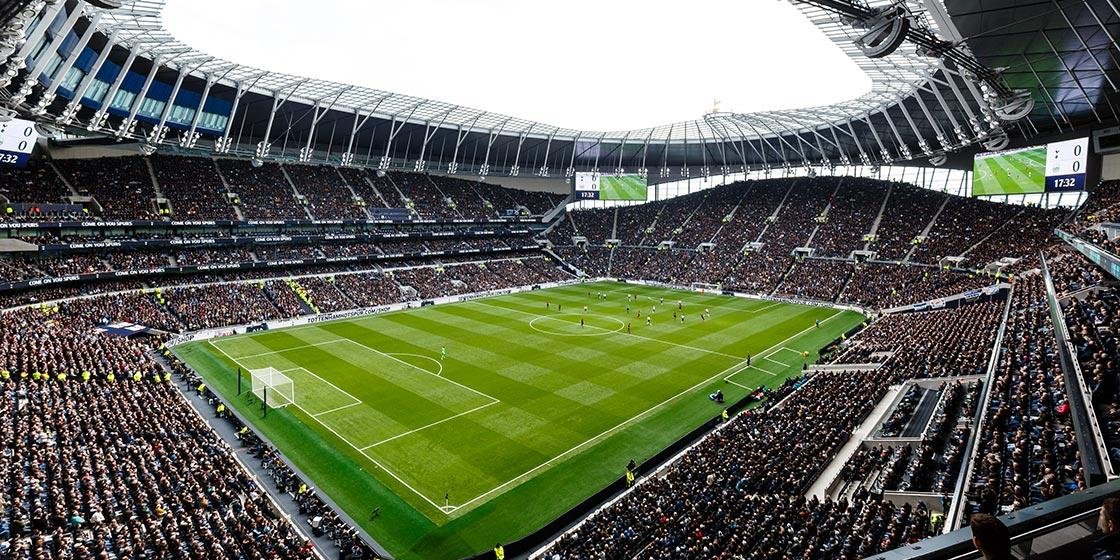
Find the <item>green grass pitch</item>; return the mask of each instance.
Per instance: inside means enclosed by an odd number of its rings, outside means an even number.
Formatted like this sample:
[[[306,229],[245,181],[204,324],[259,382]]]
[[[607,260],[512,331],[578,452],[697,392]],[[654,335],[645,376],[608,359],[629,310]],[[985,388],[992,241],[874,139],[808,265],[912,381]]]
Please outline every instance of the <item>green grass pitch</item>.
[[[801,370],[803,350],[814,360],[818,349],[865,319],[856,312],[615,283],[596,283],[561,287],[191,343],[174,349],[284,453],[328,495],[398,558],[453,559],[516,539],[545,524],[618,477],[631,457],[641,462],[721,410],[706,397],[719,387],[733,403],[760,385],[775,386]],[[259,402],[248,390],[236,397],[236,367],[247,369],[277,368],[295,381],[295,405],[274,409],[262,418]],[[671,317],[677,300],[684,301],[685,323]],[[636,297],[627,315],[627,293]],[[704,308],[711,309],[711,319],[699,318]],[[754,357],[750,368],[743,361],[748,352]],[[646,326],[646,316],[653,311],[653,326]],[[380,515],[371,519],[372,508],[381,507]]]
[[[973,196],[1040,193],[1045,192],[1045,175],[1046,147],[1039,147],[1007,154],[997,154],[976,159],[974,163],[973,180]]]
[[[600,200],[620,200],[647,201],[647,182],[645,177],[637,175],[624,175],[620,176],[602,175],[600,179]]]

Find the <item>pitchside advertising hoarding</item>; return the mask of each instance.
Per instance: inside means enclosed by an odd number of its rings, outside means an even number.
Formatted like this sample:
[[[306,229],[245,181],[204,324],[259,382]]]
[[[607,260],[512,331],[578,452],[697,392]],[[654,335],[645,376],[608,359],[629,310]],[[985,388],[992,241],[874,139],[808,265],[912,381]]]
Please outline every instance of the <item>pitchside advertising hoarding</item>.
[[[11,119],[7,121],[0,121],[0,166],[13,167],[25,167],[33,150],[39,135],[34,123],[30,121],[19,119]]]
[[[974,159],[972,196],[1011,195],[1056,192],[1084,191],[1086,184],[1086,170],[1088,154],[1088,137],[997,152],[978,153]]]

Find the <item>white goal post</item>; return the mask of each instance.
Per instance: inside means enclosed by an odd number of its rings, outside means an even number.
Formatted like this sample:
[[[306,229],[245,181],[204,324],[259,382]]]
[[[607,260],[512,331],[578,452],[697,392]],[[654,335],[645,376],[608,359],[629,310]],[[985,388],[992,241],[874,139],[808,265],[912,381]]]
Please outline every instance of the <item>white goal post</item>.
[[[693,282],[691,285],[691,289],[706,292],[722,292],[721,284],[713,284],[697,282]]]
[[[271,407],[278,408],[286,406],[295,402],[294,395],[294,383],[291,379],[275,368],[270,367],[262,369],[249,370],[251,379],[252,393]]]

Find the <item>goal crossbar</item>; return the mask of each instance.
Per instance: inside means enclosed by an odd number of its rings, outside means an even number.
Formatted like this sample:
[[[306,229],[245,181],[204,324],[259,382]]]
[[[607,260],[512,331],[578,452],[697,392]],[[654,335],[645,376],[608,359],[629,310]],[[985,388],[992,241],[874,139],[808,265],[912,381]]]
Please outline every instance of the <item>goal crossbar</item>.
[[[261,369],[249,370],[252,391],[255,396],[265,402],[268,406],[276,408],[286,406],[295,402],[294,389],[294,381],[275,368],[269,367]]]
[[[703,291],[708,292],[718,292],[722,291],[721,284],[713,284],[697,282],[693,282],[690,287],[695,290]]]

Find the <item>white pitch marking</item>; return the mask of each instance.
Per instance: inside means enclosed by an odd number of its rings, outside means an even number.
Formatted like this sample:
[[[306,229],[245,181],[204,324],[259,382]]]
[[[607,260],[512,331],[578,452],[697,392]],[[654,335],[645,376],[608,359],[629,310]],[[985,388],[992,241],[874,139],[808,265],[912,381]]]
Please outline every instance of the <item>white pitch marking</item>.
[[[270,355],[277,354],[299,349],[307,348],[336,343],[340,341],[340,339],[334,339],[332,340],[308,344],[281,349],[245,356],[241,356],[241,359],[251,359]],[[221,349],[215,342],[210,341],[210,344],[216,348]]]
[[[319,416],[339,411],[363,404],[361,402],[357,402],[327,410],[322,412],[316,413],[310,415],[316,418]]]
[[[441,506],[410,485],[394,472],[388,469],[367,453],[363,451],[348,439],[326,423],[314,416],[308,411],[298,404],[293,403],[293,405],[301,410],[306,414],[347,444],[371,461],[374,465],[382,470],[409,490],[437,509],[446,513],[453,511],[459,507],[458,505],[453,509],[445,509],[445,506]],[[216,346],[211,342],[210,344],[232,361],[245,369],[246,366],[220,348]]]
[[[767,360],[771,362],[773,362],[788,368],[792,366],[783,362],[778,361],[768,357],[766,357],[761,359]]]
[[[500,401],[493,401],[454,415],[405,432],[374,443],[365,447],[361,448],[362,452],[400,438],[426,429],[491,406],[498,403]]]
[[[555,315],[538,316],[529,321],[530,328],[547,335],[560,336],[604,336],[621,331],[626,326],[622,320],[605,315],[590,313],[586,315],[611,320],[618,322],[619,327],[613,330],[593,325],[589,325],[590,328],[599,332],[594,334],[580,333],[564,333],[549,331],[536,326],[534,323],[542,319],[549,319],[560,320],[555,317],[581,315],[578,313],[562,313]],[[560,321],[570,323],[574,325],[574,322],[564,321]]]
[[[486,398],[496,402],[500,402],[500,400],[492,396],[469,387],[448,378],[445,378],[409,362],[402,360],[384,352],[378,350],[355,340],[346,338],[340,340],[346,340],[390,359],[421,371],[425,373],[439,378]]]
[[[634,334],[630,334],[626,336],[651,341],[710,354],[719,355],[738,360],[745,360],[745,358],[717,351],[676,343],[660,339]],[[550,317],[547,315],[539,315],[534,313],[512,308],[492,304],[482,300],[473,300],[463,303],[483,305],[506,311],[519,313],[539,318]],[[589,328],[606,331],[610,330],[605,328],[588,325]]]
[[[749,391],[754,391],[755,389],[746,386],[741,384],[734,381],[731,381],[729,377],[724,380],[727,383],[740,387]]]
[[[776,302],[769,305],[757,309],[746,311],[749,313],[759,313],[771,308],[785,304],[782,302]]]
[[[437,376],[441,376],[444,369],[442,362],[432,357],[418,354],[410,353],[402,353],[392,352],[385,354],[392,356],[410,356],[425,359],[430,361],[436,364],[438,368],[438,372],[432,372]]]
[[[366,452],[359,448],[332,428],[316,418],[314,419],[412,492],[443,513],[450,513],[463,508],[520,481],[531,474],[584,447],[629,426],[635,422],[676,399],[726,374],[725,381],[741,386],[729,379],[735,375],[751,368],[766,372],[772,376],[777,375],[753,366],[743,367],[742,361],[659,403],[631,418],[561,453],[549,460],[504,483],[457,506],[441,506],[414,488],[390,470],[386,468]],[[776,353],[782,350],[798,352],[782,345],[817,327],[810,326],[762,352],[759,359]],[[431,374],[422,368],[395,358],[351,339],[343,338],[373,351]],[[480,303],[500,309],[532,315],[531,313],[486,303],[480,299],[462,303]],[[448,379],[452,383],[498,402],[495,398]],[[821,321],[822,324],[842,314],[838,309],[834,314]],[[243,367],[237,360],[219,348],[226,356]],[[666,342],[650,338],[654,341]]]
[[[514,478],[458,506],[459,508],[463,508],[488,496],[522,479],[562,458],[586,446],[629,426],[629,425],[682,396],[693,392],[698,388],[721,377],[728,379],[744,370],[742,361],[659,403],[631,418],[583,442]],[[811,326],[764,350],[761,354],[769,355],[780,350],[781,346],[816,327]],[[842,314],[838,309],[834,314],[821,321],[821,324]]]

